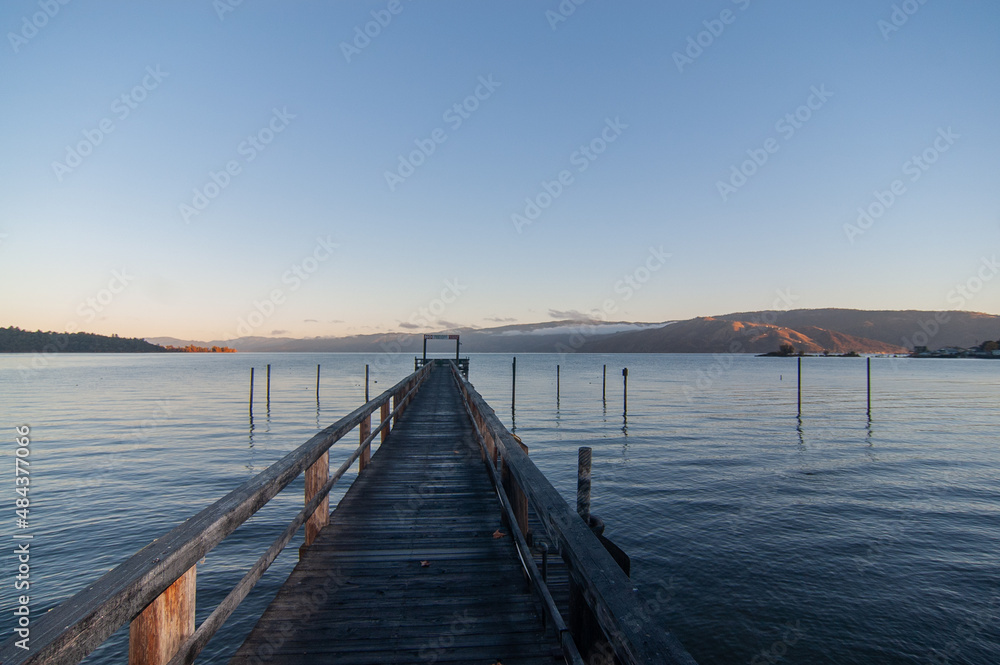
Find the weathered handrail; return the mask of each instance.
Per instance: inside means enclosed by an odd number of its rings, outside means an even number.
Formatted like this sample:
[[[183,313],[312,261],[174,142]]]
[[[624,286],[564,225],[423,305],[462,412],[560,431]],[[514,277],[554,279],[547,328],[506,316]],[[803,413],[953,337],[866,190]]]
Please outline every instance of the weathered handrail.
[[[589,528],[528,457],[485,400],[453,365],[452,371],[476,425],[484,440],[494,469],[502,459],[504,471],[509,473],[517,487],[515,493],[524,495],[543,524],[549,537],[557,546],[575,583],[580,587],[587,603],[609,641],[616,657],[626,665],[696,665],[695,661],[674,636],[667,631],[649,630],[647,623],[650,618],[631,582]]]
[[[464,400],[464,405],[476,433],[478,442],[494,488],[502,507],[524,571],[541,599],[544,611],[552,621],[568,665],[584,665],[583,660],[570,632],[542,575],[538,570],[526,539],[524,531],[527,527],[525,520],[520,519],[503,485],[503,479],[493,460],[484,435],[479,426],[479,420],[472,411],[468,400]],[[462,374],[462,369],[453,362],[452,371],[456,374]]]
[[[433,366],[429,365],[405,378],[388,390],[321,431],[256,476],[145,547],[91,585],[62,603],[32,623],[30,651],[15,647],[16,636],[0,645],[0,661],[6,665],[43,663],[50,665],[78,663],[125,624],[134,620],[176,582],[194,568],[198,561],[304,471],[315,465],[331,446],[356,427],[368,423],[367,431],[362,427],[360,445],[348,461],[313,494],[286,530],[256,563],[236,587],[177,652],[172,662],[190,662],[248,592],[292,536],[322,503],[335,483],[360,456],[363,460],[376,436],[381,430],[384,439],[388,429],[408,403]],[[381,408],[381,423],[373,431],[370,426],[371,414]],[[390,414],[387,408],[391,397],[394,408]]]

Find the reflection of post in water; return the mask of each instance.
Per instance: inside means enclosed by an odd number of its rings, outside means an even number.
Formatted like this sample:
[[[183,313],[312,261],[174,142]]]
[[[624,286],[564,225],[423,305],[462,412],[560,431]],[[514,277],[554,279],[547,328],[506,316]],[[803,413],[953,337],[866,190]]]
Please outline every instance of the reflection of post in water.
[[[255,428],[252,415],[251,413],[250,419],[248,439],[249,457],[246,467],[252,476],[253,475],[254,469],[255,448],[254,439],[254,432]]]
[[[266,420],[269,426],[271,413],[270,410],[270,393],[271,365],[267,363],[266,376]]]
[[[627,417],[627,413],[623,414],[623,425],[621,429],[623,433],[623,435],[627,437],[628,433]]]
[[[800,446],[805,447],[804,437],[803,422],[801,415],[797,415],[797,424],[796,428],[799,438]]]

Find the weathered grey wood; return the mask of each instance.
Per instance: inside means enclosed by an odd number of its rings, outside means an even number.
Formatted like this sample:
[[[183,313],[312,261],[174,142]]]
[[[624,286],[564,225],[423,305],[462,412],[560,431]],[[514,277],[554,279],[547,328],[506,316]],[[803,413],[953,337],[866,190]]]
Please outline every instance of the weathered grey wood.
[[[311,465],[337,441],[357,426],[363,418],[384,404],[417,376],[424,376],[424,370],[406,378],[368,403],[319,432],[298,448],[259,474],[141,550],[111,571],[32,623],[31,651],[17,648],[12,637],[0,646],[0,662],[5,664],[42,663],[59,665],[79,662],[123,625],[128,623],[220,542]]]
[[[526,498],[522,492],[518,491],[518,496],[523,505],[513,503],[505,491],[501,491],[504,481],[494,465],[486,465],[495,489],[504,510],[508,525],[512,527],[512,533],[523,569],[541,599],[546,613],[551,621],[560,640],[563,653],[570,665],[583,665],[583,660],[571,635],[561,612],[538,568],[525,536],[528,531],[528,510]],[[475,430],[481,451],[485,451],[486,442],[466,398],[465,407]],[[522,447],[523,452],[528,453],[527,447],[518,440]],[[522,508],[524,512],[523,521],[520,515]]]
[[[369,449],[370,444],[374,439],[377,431],[368,436],[354,453],[332,474],[324,485],[316,491],[284,531],[250,569],[236,586],[205,620],[194,633],[176,652],[168,665],[190,665],[200,652],[238,606],[285,547],[297,531],[316,510],[322,502],[327,502],[329,493],[336,482],[345,474],[364,451]],[[389,420],[388,415],[379,428],[387,427]]]
[[[539,517],[549,537],[557,546],[569,567],[573,579],[582,589],[587,602],[610,641],[618,658],[627,665],[652,663],[694,665],[695,661],[669,631],[650,630],[649,622],[655,617],[649,617],[643,606],[643,598],[635,592],[628,578],[586,525],[530,460],[490,407],[466,379],[454,367],[452,374],[462,387],[473,411],[481,415],[485,423],[484,431],[490,432],[513,478],[524,491],[532,507]]]
[[[360,473],[332,514],[330,523],[303,557],[231,662],[251,664],[259,657],[270,663],[336,663],[346,665],[396,663],[553,663],[552,652],[559,653],[558,636],[543,626],[537,602],[526,588],[512,533],[502,525],[496,496],[482,463],[462,401],[446,367],[437,370],[415,396],[399,401],[408,404],[388,438],[373,455],[364,475]],[[449,630],[464,612],[467,623]],[[505,535],[495,538],[498,529]]]

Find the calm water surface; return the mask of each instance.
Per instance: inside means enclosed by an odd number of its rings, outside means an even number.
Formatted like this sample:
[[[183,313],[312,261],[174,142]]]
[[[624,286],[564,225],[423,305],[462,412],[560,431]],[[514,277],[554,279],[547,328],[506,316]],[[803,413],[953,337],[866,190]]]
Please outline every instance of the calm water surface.
[[[473,353],[470,378],[505,423],[523,438],[534,461],[568,500],[575,496],[576,448],[594,447],[593,510],[609,524],[607,534],[632,556],[634,581],[652,600],[657,619],[673,630],[700,663],[1000,663],[1000,461],[999,362],[966,360],[873,359],[872,418],[867,418],[864,359],[805,358],[802,415],[797,419],[795,360],[693,355],[519,355],[517,404],[511,409],[511,356]],[[1,530],[10,543],[14,532],[14,426],[31,425],[32,613],[37,617],[363,402],[365,363],[372,367],[372,396],[412,371],[412,355],[316,354],[175,355],[62,355],[33,370],[27,356],[0,356],[0,424],[8,433],[7,478],[0,491],[11,511]],[[210,554],[198,570],[198,621],[217,604],[301,506],[301,478]],[[295,563],[299,535],[200,658],[205,663],[225,663]],[[13,552],[0,558],[0,630],[4,639],[13,634]],[[124,662],[127,628],[89,658],[88,662]],[[247,404],[250,368],[257,368],[253,422]],[[621,368],[629,367],[628,412],[624,412]],[[330,451],[335,466],[352,451],[340,443]],[[269,409],[264,386],[265,364],[273,365]],[[320,400],[316,399],[316,364],[322,364]],[[332,495],[339,500],[352,478],[348,476]],[[602,399],[602,366],[607,366],[606,401]],[[561,365],[561,391],[556,395],[556,364]]]

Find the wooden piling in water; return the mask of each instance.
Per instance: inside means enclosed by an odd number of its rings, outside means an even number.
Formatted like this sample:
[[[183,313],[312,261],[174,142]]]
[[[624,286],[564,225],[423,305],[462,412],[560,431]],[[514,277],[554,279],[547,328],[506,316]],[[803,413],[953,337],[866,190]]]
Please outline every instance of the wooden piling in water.
[[[561,383],[560,376],[560,365],[557,364],[557,401],[559,401],[560,397],[560,389],[561,391],[560,384]]]
[[[370,401],[369,394],[369,366],[367,363],[365,366],[365,402]]]
[[[267,363],[266,370],[266,401],[269,409],[270,397],[270,389],[271,369],[271,365]]]
[[[867,414],[870,420],[871,417],[871,357],[868,357],[866,363],[867,385]]]
[[[252,366],[250,377],[249,403],[249,411],[252,418],[253,404],[254,382],[254,369]]]
[[[320,364],[317,364],[316,383],[316,398],[319,402],[320,394]]]
[[[623,368],[622,372],[623,376],[623,405],[624,413],[628,414],[627,413],[627,400],[628,378],[628,368]]]
[[[797,360],[797,394],[798,416],[801,416],[802,410],[802,358],[800,355]]]
[[[513,410],[515,405],[516,399],[516,357],[514,357],[512,364],[512,383],[511,396],[512,408]]]
[[[607,365],[605,364],[603,365],[602,384],[602,402],[606,403],[606,375]]]

